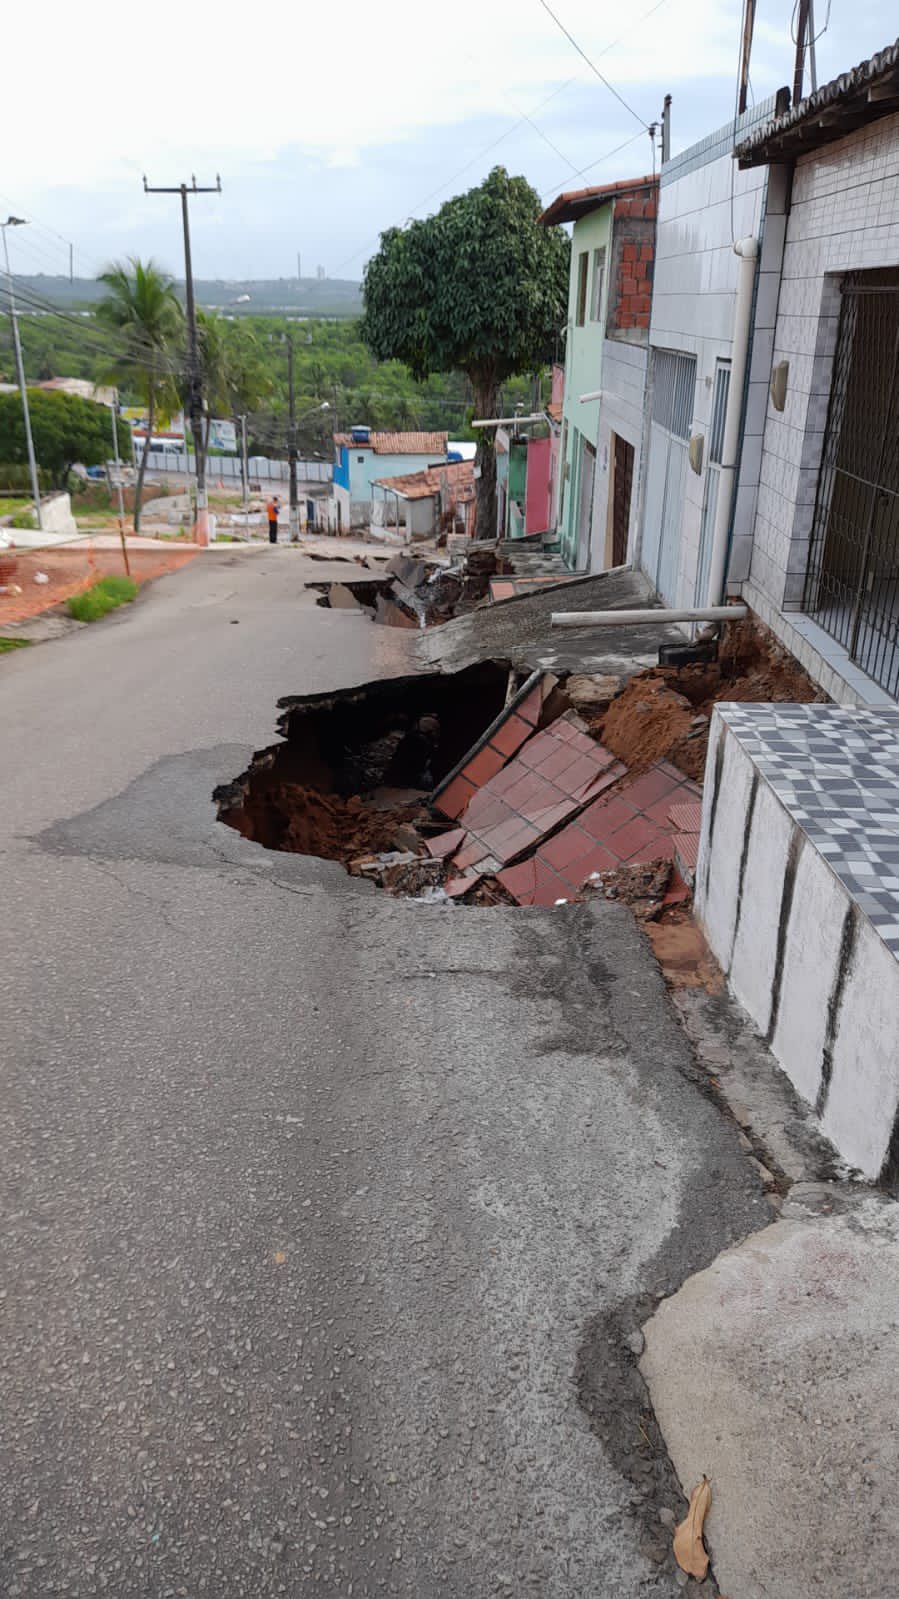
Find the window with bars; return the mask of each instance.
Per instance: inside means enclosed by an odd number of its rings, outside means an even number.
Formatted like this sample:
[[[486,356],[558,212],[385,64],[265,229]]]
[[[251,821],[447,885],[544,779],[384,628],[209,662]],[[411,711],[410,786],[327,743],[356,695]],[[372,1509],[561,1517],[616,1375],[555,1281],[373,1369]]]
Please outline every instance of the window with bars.
[[[692,421],[696,372],[696,357],[671,351],[657,350],[654,356],[654,374],[652,408],[652,420],[676,436],[685,440],[689,437]]]

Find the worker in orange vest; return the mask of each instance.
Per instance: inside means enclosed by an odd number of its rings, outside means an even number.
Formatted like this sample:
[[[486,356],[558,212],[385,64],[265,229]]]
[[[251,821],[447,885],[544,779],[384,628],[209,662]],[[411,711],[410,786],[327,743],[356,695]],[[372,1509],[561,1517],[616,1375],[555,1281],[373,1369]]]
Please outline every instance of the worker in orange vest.
[[[278,540],[279,498],[275,496],[267,503],[267,514],[269,534],[269,543],[276,544]]]

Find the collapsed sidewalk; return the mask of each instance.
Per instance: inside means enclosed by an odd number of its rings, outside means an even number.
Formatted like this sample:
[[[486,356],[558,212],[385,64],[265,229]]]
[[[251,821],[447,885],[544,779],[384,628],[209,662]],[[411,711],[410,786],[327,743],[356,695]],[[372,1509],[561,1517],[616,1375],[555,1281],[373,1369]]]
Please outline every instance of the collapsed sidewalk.
[[[296,697],[283,701],[285,744],[264,753],[248,827],[236,819],[252,785],[241,781],[219,796],[223,816],[254,838],[263,812],[280,827],[285,796],[278,759],[303,759],[333,786],[324,794],[335,838],[345,842],[347,821],[393,848],[355,853],[356,872],[418,898],[538,906],[600,895],[636,902],[637,916],[663,931],[672,918],[687,928],[691,848],[711,704],[717,699],[816,699],[815,687],[777,651],[741,673],[739,638],[729,673],[698,666],[675,672],[626,655],[620,636],[604,635],[600,657],[589,632],[554,647],[543,621],[552,601],[533,597],[421,636],[423,659],[444,669],[404,681],[402,716],[388,702],[398,684],[331,697],[327,705]],[[899,1209],[887,1196],[846,1180],[832,1154],[815,1142],[812,1120],[719,982],[693,1006],[674,996],[696,1054],[696,1085],[738,1126],[740,1143],[764,1180],[772,1221],[654,1303],[644,1300],[622,1312],[621,1331],[638,1384],[637,1363],[648,1388],[646,1461],[669,1452],[686,1497],[704,1473],[712,1479],[712,1508],[705,1529],[720,1591],[731,1599],[763,1599],[780,1590],[800,1599],[842,1599],[862,1585],[890,1593],[896,1550],[889,1510],[899,1457],[899,1434],[882,1402],[899,1364],[899,1336],[893,1305],[899,1274]],[[594,1370],[578,1374],[582,1401],[594,1420],[604,1403]],[[671,1510],[665,1507],[653,1544],[670,1550]],[[589,852],[608,849],[618,837],[620,852],[613,863],[597,866]],[[484,648],[502,642],[507,648],[486,660]],[[321,759],[339,745],[340,765]],[[286,848],[309,848],[296,833]]]

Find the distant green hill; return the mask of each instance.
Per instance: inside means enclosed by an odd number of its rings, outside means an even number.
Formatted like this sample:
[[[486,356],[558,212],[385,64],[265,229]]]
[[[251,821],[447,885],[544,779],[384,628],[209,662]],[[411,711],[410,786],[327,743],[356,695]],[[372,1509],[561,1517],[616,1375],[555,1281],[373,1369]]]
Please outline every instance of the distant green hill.
[[[195,280],[195,293],[198,305],[232,314],[273,314],[317,317],[358,317],[362,311],[361,284],[349,280],[283,278],[272,280]],[[39,274],[31,276],[16,275],[24,300],[42,300],[63,309],[86,308],[96,303],[105,291],[95,279],[75,278],[71,283],[67,277]],[[176,285],[183,296],[183,284]]]

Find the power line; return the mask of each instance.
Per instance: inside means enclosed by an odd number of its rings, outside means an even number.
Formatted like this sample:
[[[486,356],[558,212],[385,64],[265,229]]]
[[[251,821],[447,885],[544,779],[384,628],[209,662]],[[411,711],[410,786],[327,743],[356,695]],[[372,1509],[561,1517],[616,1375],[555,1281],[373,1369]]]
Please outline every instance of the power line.
[[[538,0],[543,8],[596,76],[629,114],[636,119],[645,131],[650,126],[609,81],[583,49],[548,3],[548,0]]]
[[[640,131],[573,174],[576,177],[582,177],[599,165],[610,159],[639,140],[644,136],[644,129]],[[543,192],[541,198],[545,198],[549,195],[557,193],[559,189],[559,181]],[[561,181],[567,181],[564,177]]]

